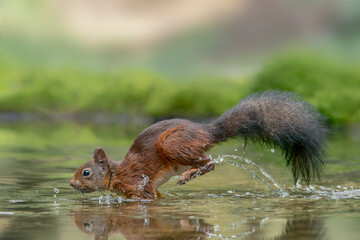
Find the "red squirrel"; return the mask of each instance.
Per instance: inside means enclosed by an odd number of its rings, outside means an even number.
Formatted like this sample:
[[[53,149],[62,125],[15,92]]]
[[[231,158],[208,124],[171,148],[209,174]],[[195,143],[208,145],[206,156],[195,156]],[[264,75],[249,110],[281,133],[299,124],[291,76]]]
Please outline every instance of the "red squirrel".
[[[308,183],[311,179],[316,177],[320,178],[321,170],[324,160],[327,131],[324,117],[315,111],[311,105],[302,101],[294,93],[274,91],[268,91],[262,94],[256,93],[249,96],[240,101],[237,106],[227,111],[211,124],[202,124],[183,119],[173,119],[160,121],[150,126],[138,135],[125,156],[123,161],[117,162],[109,160],[102,148],[95,149],[93,159],[87,162],[75,172],[70,184],[73,188],[84,193],[107,190],[124,195],[129,198],[133,196],[144,199],[155,199],[159,197],[158,187],[168,181],[171,177],[181,175],[178,184],[183,184],[214,169],[214,162],[204,153],[218,143],[234,137],[243,137],[245,141],[250,140],[279,148],[283,154],[287,165],[291,168],[295,182],[300,177]]]

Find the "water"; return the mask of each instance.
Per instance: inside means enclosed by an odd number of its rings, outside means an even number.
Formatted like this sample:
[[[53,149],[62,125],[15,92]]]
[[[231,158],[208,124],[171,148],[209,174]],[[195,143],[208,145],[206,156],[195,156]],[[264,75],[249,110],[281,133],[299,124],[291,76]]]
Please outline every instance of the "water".
[[[357,239],[360,233],[360,154],[359,147],[360,135],[357,127],[333,135],[329,145],[329,155],[321,182],[315,181],[308,186],[300,181],[294,186],[290,171],[285,169],[285,164],[278,149],[265,149],[249,144],[244,148],[241,141],[233,141],[217,146],[210,152],[216,162],[215,170],[196,178],[182,186],[176,184],[177,178],[173,179],[159,189],[164,197],[155,201],[139,201],[126,199],[107,192],[102,193],[81,194],[72,189],[68,182],[76,168],[92,157],[93,150],[99,146],[103,147],[112,160],[119,160],[124,156],[134,137],[143,127],[134,126],[125,128],[115,125],[108,126],[67,124],[22,124],[1,124],[0,132],[0,239],[209,239]],[[147,181],[146,175],[138,187],[141,188]]]
[[[216,159],[212,159],[216,163],[221,163],[225,161],[227,163],[233,166],[239,167],[245,170],[250,173],[250,174],[253,178],[258,180],[273,194],[278,194],[282,197],[285,197],[289,195],[274,179],[274,178],[267,173],[264,169],[260,167],[252,161],[250,159],[235,155],[221,155]],[[275,189],[271,187],[271,185],[275,185]],[[251,168],[256,168],[254,172]],[[255,171],[260,172],[258,173],[258,175]],[[229,159],[231,160],[226,160]]]

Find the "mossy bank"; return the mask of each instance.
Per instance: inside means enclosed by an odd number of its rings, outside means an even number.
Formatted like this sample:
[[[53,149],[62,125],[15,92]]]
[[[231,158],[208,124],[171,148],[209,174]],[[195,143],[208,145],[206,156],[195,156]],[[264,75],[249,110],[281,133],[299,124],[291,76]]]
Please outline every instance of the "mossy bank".
[[[254,91],[264,91],[270,89],[276,89],[296,92],[303,98],[313,104],[329,118],[329,122],[333,124],[351,123],[360,121],[360,68],[339,62],[307,54],[289,54],[272,60],[253,76],[241,77],[236,78],[207,76],[181,81],[168,78],[147,70],[137,70],[104,72],[75,68],[58,68],[52,69],[30,68],[8,63],[5,59],[0,59],[0,113],[21,112],[40,114],[56,113],[65,114],[74,114],[104,112],[121,115],[140,115],[156,118],[172,117],[176,116],[193,118],[218,116],[224,111],[237,103],[240,99]]]

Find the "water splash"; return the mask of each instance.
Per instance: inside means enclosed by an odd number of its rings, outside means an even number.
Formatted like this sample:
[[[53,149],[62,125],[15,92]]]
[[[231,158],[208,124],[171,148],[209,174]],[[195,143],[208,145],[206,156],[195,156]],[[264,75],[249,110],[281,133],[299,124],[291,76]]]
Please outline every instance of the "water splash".
[[[263,169],[251,160],[245,157],[234,155],[220,155],[216,158],[209,155],[213,162],[219,164],[225,163],[229,164],[233,166],[239,167],[245,170],[255,179],[259,181],[270,191],[272,195],[278,195],[281,197],[297,198],[318,200],[319,199],[333,200],[350,199],[360,199],[360,189],[356,189],[352,186],[349,187],[345,186],[337,185],[334,187],[329,187],[309,185],[301,185],[301,180],[299,179],[293,187],[286,190],[277,183],[274,178]],[[250,193],[239,195],[241,194],[230,193],[228,190],[227,194],[232,194],[236,196],[243,197],[249,196],[258,197],[262,197],[264,196]]]
[[[109,195],[102,195],[99,197],[92,200],[98,200],[99,204],[104,205],[108,205],[116,203],[121,203],[125,200],[121,197],[116,197]]]
[[[300,181],[298,181],[295,187],[291,189],[290,188],[292,198],[301,198],[318,200],[319,199],[333,200],[352,199],[360,199],[360,189],[355,189],[353,186],[349,187],[343,187],[339,185],[335,187],[333,187],[315,186],[311,185],[304,187],[300,184]]]
[[[149,181],[149,176],[148,176],[144,174],[142,174],[141,177],[143,178],[139,183],[137,189],[138,187],[138,191],[143,191],[146,185]]]
[[[239,167],[249,172],[251,176],[255,179],[259,180],[265,187],[269,189],[272,194],[279,194],[281,198],[282,197],[286,197],[290,195],[276,182],[272,176],[268,174],[265,170],[256,164],[251,160],[250,159],[235,155],[220,155],[215,160],[210,154],[210,156],[215,163],[220,163],[224,162],[233,166]]]

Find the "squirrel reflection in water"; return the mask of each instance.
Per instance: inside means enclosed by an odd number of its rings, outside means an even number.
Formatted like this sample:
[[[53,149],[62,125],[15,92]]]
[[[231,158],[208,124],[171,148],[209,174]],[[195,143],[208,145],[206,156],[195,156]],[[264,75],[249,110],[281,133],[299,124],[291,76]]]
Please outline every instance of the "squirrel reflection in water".
[[[110,209],[102,207],[85,206],[72,212],[74,222],[80,230],[91,236],[91,239],[100,239],[105,240],[117,235],[121,235],[125,240],[176,239],[186,240],[195,239],[220,239],[246,237],[245,239],[290,239],[294,240],[299,239],[328,239],[327,231],[322,218],[317,218],[306,214],[299,216],[294,215],[281,224],[282,231],[275,236],[272,228],[273,224],[267,226],[261,223],[262,218],[258,216],[245,217],[246,220],[238,227],[240,232],[236,235],[236,230],[232,229],[233,235],[226,237],[226,233],[218,230],[214,230],[214,226],[205,222],[203,219],[195,218],[189,215],[181,214],[177,214],[173,217],[171,213],[166,213],[161,216],[152,216],[151,203],[128,202],[118,207],[110,205]],[[279,224],[279,217],[269,218],[269,222],[273,221]],[[239,219],[244,219],[240,214]],[[149,217],[143,217],[146,213]]]
[[[205,223],[203,219],[191,218],[190,217],[180,213],[173,218],[158,216],[145,218],[137,216],[144,216],[144,206],[139,207],[139,203],[135,202],[129,203],[123,204],[118,208],[111,208],[110,212],[107,208],[95,207],[86,207],[79,209],[73,211],[73,219],[78,228],[87,234],[91,235],[92,239],[100,239],[104,240],[109,239],[115,235],[121,235],[128,240],[164,239],[181,239],[185,240],[196,239],[209,239],[209,233],[213,233],[213,226]],[[148,211],[146,215],[150,215]]]

